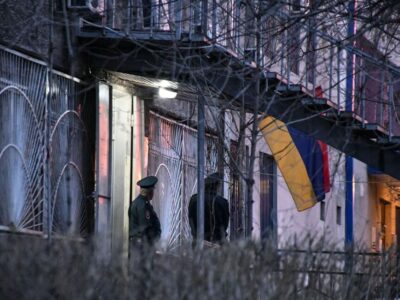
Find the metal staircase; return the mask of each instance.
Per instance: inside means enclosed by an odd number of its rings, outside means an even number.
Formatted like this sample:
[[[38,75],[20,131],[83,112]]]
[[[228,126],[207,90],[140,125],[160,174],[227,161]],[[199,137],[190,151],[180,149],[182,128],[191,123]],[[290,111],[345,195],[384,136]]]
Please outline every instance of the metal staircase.
[[[217,9],[213,1],[199,1],[179,0],[166,3],[159,1],[153,5],[151,16],[151,26],[144,28],[136,18],[133,25],[132,17],[125,18],[126,23],[116,20],[116,11],[109,10],[102,15],[103,21],[101,25],[81,19],[78,37],[86,52],[91,65],[98,68],[127,73],[148,77],[155,81],[166,79],[194,85],[203,85],[213,93],[207,96],[233,99],[240,104],[243,100],[248,110],[252,112],[255,106],[255,99],[259,100],[257,114],[269,114],[307,133],[387,174],[400,179],[400,168],[396,167],[396,162],[400,160],[400,125],[396,114],[400,110],[395,102],[393,78],[400,77],[400,69],[396,66],[356,47],[354,43],[338,41],[325,32],[312,29],[318,38],[328,44],[329,58],[323,61],[328,74],[320,74],[324,79],[323,95],[316,93],[318,77],[313,79],[311,85],[307,78],[291,73],[289,66],[290,58],[285,47],[276,47],[276,57],[283,58],[274,64],[263,59],[261,65],[250,60],[244,49],[240,49],[240,32],[246,32],[239,24],[235,31],[228,33],[218,22]],[[353,109],[345,109],[345,82],[346,58],[350,54],[357,61],[374,68],[383,74],[383,79],[378,88],[382,90],[382,99],[369,100],[365,87],[353,96]],[[364,87],[368,81],[368,69],[359,67],[354,76]],[[275,17],[284,20],[289,16],[277,9]],[[140,7],[133,6],[133,16],[138,17]],[[311,30],[305,21],[301,30]],[[99,54],[103,59],[93,57],[93,53]],[[226,39],[221,39],[222,34],[226,34]],[[374,101],[380,104],[375,106]]]

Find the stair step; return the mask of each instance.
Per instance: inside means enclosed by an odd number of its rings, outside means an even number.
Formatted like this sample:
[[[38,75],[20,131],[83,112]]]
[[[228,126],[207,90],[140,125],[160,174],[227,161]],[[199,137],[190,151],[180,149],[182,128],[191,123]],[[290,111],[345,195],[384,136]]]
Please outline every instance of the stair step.
[[[352,125],[352,129],[356,131],[366,135],[370,137],[388,137],[389,133],[382,127],[378,124],[374,123],[370,123],[362,124],[358,123]]]
[[[378,144],[385,145],[400,145],[400,136],[393,136],[391,137],[387,136],[385,137],[378,137],[377,142]]]
[[[290,84],[292,85],[281,85],[277,86],[276,91],[283,94],[291,94],[300,93],[301,91],[301,85],[293,84],[294,85]]]
[[[331,108],[335,108],[332,102],[329,100],[325,98],[320,98],[306,97],[301,100],[302,104],[312,109],[321,110],[327,110]]]

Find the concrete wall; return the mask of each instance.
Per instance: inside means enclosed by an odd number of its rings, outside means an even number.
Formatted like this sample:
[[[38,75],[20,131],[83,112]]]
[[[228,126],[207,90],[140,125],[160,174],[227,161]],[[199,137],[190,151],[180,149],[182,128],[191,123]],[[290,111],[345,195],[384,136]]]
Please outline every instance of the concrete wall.
[[[344,157],[339,154],[336,150],[329,148],[329,157],[331,180],[331,191],[325,195],[325,220],[321,220],[321,204],[317,203],[314,207],[302,212],[297,211],[292,198],[280,173],[278,171],[278,226],[279,246],[283,248],[292,246],[294,245],[302,249],[307,248],[310,241],[314,245],[321,245],[324,250],[342,250],[344,247],[344,183],[342,179],[344,170]],[[337,222],[337,206],[341,207],[340,225]]]
[[[49,6],[50,0],[26,0],[22,1],[7,0],[0,2],[0,43],[14,49],[19,50],[46,62],[49,61],[49,46],[53,47],[52,52],[53,64],[55,68],[74,76],[80,77],[85,65],[82,62],[82,58],[78,52],[83,49],[77,48],[77,40],[75,35],[77,27],[78,17],[73,11],[67,9],[67,16],[64,17],[62,5],[62,1],[53,1],[53,16],[51,16]],[[49,44],[50,28],[52,28],[52,45]]]
[[[319,203],[310,209],[302,212],[298,212],[295,205],[286,183],[278,168],[277,171],[277,221],[278,247],[284,248],[296,245],[300,248],[307,248],[309,240],[315,243],[323,243],[323,248],[327,250],[344,250],[344,213],[345,209],[344,205],[345,195],[344,172],[344,155],[334,149],[329,147],[329,157],[331,180],[332,187],[330,192],[326,194],[325,202],[326,204],[326,216],[325,221],[320,219],[320,205]],[[256,157],[254,173],[254,177],[255,181],[253,195],[254,202],[253,207],[253,230],[252,235],[254,239],[260,239],[260,182],[259,153],[263,152],[267,154],[272,154],[262,136],[259,136],[258,142],[256,148]],[[337,206],[341,207],[341,224],[337,224]],[[247,144],[249,147],[249,140]]]
[[[369,251],[371,247],[371,233],[373,224],[372,219],[373,202],[372,202],[370,197],[373,196],[373,191],[369,185],[368,182],[367,166],[363,163],[354,159],[353,168],[354,166],[353,189],[353,199],[354,207],[353,211],[354,225],[354,240],[356,249],[365,251]]]

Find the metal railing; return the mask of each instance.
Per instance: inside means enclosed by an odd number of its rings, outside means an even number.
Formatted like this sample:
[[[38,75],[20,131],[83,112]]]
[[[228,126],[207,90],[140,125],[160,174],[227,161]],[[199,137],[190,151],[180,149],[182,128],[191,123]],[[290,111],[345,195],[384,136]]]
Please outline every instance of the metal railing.
[[[0,111],[2,116],[0,120],[0,187],[3,192],[3,200],[0,206],[0,228],[10,232],[39,233],[49,237],[53,235],[82,237],[87,235],[90,230],[91,206],[89,196],[92,190],[91,166],[85,151],[90,145],[82,109],[84,95],[81,91],[82,83],[77,79],[48,68],[44,62],[36,60],[5,47],[0,47],[0,65],[5,67],[0,69]],[[47,121],[49,131],[44,130]],[[48,80],[51,75],[52,81]]]
[[[268,70],[276,72],[285,85],[297,84],[302,86],[302,91],[313,97],[329,99],[340,113],[345,110],[347,70],[348,57],[352,55],[354,63],[353,69],[354,93],[352,93],[352,110],[357,116],[357,126],[363,129],[373,124],[383,134],[390,138],[400,135],[400,105],[398,81],[400,77],[400,69],[389,62],[380,60],[378,51],[371,53],[362,50],[363,45],[357,41],[337,39],[317,27],[311,17],[305,21],[301,19],[302,15],[292,13],[282,4],[265,8],[262,16],[258,16],[253,7],[247,5],[242,1],[220,0],[115,0],[111,6],[104,5],[103,22],[109,30],[122,32],[121,38],[136,32],[146,33],[140,38],[157,40],[157,34],[168,34],[173,40],[203,40],[210,46],[217,45],[226,49],[230,54]],[[346,28],[346,20],[343,20],[343,28]]]

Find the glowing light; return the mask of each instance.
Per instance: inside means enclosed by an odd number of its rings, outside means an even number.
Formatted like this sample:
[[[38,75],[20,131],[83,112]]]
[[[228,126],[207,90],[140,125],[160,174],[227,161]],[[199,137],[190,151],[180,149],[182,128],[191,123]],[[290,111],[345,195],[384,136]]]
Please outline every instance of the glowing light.
[[[158,93],[161,98],[167,98],[171,99],[176,97],[177,95],[177,93],[173,91],[165,89],[166,88],[159,88],[159,89]]]
[[[167,88],[171,86],[171,85],[168,81],[164,80],[161,80],[159,86],[163,88]]]

